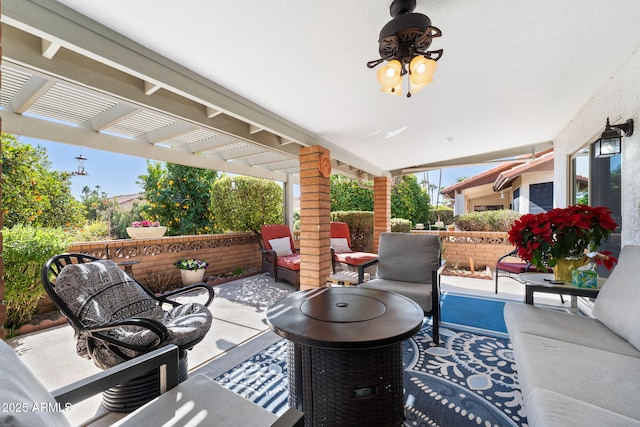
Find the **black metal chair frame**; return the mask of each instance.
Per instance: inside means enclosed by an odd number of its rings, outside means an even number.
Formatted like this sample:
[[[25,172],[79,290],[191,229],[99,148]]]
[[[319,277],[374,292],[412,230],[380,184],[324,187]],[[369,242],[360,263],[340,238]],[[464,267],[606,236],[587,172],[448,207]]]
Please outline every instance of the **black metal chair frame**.
[[[529,263],[522,262],[522,271],[515,273],[511,271],[503,269],[499,267],[503,259],[511,257],[519,258],[521,259],[518,255],[518,251],[519,250],[515,249],[510,252],[506,254],[501,256],[496,263],[495,278],[495,293],[498,294],[498,281],[499,277],[507,277],[515,280],[520,282],[517,277],[518,274],[529,272],[533,265]],[[564,298],[562,294],[560,294],[560,298],[562,303],[564,304]],[[500,271],[506,272],[507,275],[500,276]],[[512,276],[513,273],[517,276]],[[534,271],[538,271],[537,269]]]
[[[168,331],[163,324],[153,319],[141,318],[134,318],[97,325],[87,325],[72,312],[66,304],[57,294],[55,288],[55,283],[51,281],[52,276],[57,277],[61,270],[67,265],[97,261],[101,258],[79,253],[68,253],[55,256],[46,262],[41,271],[42,282],[48,295],[76,330],[84,332],[92,339],[88,341],[99,340],[109,344],[109,348],[125,360],[130,358],[125,355],[113,345],[139,352],[149,351],[161,345],[168,338]],[[104,332],[123,326],[134,326],[148,329],[156,335],[157,339],[149,347],[143,347],[122,342]],[[197,289],[205,289],[208,293],[208,299],[204,305],[208,306],[214,298],[214,291],[208,284],[200,283],[188,286],[157,296],[134,278],[128,275],[146,294],[160,305],[169,304],[175,307],[182,304],[169,299]],[[204,338],[204,336],[180,346],[180,350],[190,349]],[[90,355],[92,351],[90,347],[89,351]]]

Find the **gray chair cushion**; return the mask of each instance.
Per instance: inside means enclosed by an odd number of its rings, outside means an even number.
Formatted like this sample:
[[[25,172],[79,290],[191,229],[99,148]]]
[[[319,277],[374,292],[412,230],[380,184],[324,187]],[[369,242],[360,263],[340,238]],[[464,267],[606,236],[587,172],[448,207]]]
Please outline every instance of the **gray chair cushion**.
[[[98,325],[131,318],[146,318],[155,320],[165,325],[169,334],[168,339],[161,344],[174,344],[181,346],[189,343],[206,334],[211,326],[212,316],[209,310],[201,304],[191,303],[178,306],[165,311],[156,300],[152,298],[129,276],[110,260],[100,260],[94,262],[68,265],[61,271],[56,280],[56,292],[79,319],[86,325]],[[124,360],[113,353],[104,343],[96,341],[94,350],[89,355],[87,334],[77,330],[77,353],[84,357],[92,357],[96,365],[104,369],[120,363]],[[147,329],[131,326],[123,326],[104,332],[122,342],[146,346],[151,345],[158,337]],[[122,348],[122,352],[129,357],[136,357],[140,352]]]
[[[0,404],[2,408],[0,412],[0,426],[23,426],[28,427],[39,426],[66,427],[70,425],[62,411],[52,410],[59,407],[54,399],[44,386],[29,370],[10,347],[2,340],[0,340]]]
[[[378,278],[399,281],[422,283],[431,283],[432,271],[439,269],[440,251],[440,238],[436,235],[397,233],[388,232],[381,234],[379,243],[378,262]]]
[[[600,291],[593,308],[593,315],[610,329],[631,343],[635,348],[640,350],[640,302],[640,288],[637,277],[639,271],[637,267],[640,262],[640,245],[627,245],[622,248],[618,262]]]

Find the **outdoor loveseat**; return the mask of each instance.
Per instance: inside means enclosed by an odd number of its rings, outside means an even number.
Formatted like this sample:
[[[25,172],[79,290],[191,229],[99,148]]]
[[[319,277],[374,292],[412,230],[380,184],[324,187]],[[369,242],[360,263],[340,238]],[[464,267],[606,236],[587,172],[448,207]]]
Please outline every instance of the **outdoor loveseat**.
[[[302,426],[303,413],[291,408],[279,418],[265,409],[227,389],[202,374],[195,375],[178,385],[178,348],[174,345],[165,346],[50,393],[21,361],[12,348],[0,339],[0,404],[3,409],[0,413],[0,425],[32,427],[37,426],[71,426],[65,415],[65,409],[119,383],[126,382],[149,370],[162,371],[161,377],[166,379],[159,384],[161,396],[122,418],[123,414],[106,413],[99,421],[104,425],[147,427],[166,425],[195,425],[259,427],[265,426],[280,427],[295,427]]]
[[[584,426],[640,426],[640,285],[637,278],[640,261],[640,246],[628,245],[623,247],[617,265],[602,287],[593,307],[594,318],[566,313],[518,303],[506,303],[504,312],[506,325],[513,345],[517,372],[524,400],[529,426],[561,427]]]

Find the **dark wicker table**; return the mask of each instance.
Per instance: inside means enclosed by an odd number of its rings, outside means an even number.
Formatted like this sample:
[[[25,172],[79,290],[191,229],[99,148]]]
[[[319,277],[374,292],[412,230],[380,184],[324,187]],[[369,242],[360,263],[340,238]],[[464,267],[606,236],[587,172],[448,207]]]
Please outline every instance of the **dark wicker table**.
[[[266,315],[268,324],[275,332],[289,341],[289,366],[290,404],[305,412],[305,426],[399,426],[404,418],[403,370],[402,363],[402,341],[414,335],[421,328],[424,315],[419,305],[404,296],[389,292],[351,287],[332,287],[294,293],[270,306]]]

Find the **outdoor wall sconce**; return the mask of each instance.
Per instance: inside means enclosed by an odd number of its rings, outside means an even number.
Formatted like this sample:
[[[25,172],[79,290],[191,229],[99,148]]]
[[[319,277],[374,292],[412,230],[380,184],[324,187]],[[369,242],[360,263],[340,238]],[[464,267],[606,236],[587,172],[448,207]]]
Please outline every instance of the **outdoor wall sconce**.
[[[605,158],[621,154],[621,140],[622,136],[627,137],[633,135],[634,125],[633,119],[628,119],[625,123],[616,125],[610,125],[609,118],[607,118],[606,127],[599,140],[594,143],[595,147],[595,158]]]

